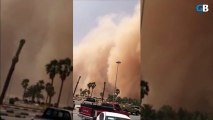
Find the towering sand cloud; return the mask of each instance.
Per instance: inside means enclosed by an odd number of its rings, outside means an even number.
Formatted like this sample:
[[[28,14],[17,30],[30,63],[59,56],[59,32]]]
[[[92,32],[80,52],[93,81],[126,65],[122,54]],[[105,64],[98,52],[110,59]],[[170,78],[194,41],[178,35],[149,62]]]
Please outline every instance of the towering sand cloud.
[[[94,92],[98,97],[100,92],[102,92],[104,80],[107,82],[106,90],[107,88],[107,93],[113,93],[116,74],[116,68],[117,66],[116,61],[120,61],[122,62],[119,66],[118,79],[117,86],[121,91],[121,96],[125,96],[129,97],[138,98],[139,96],[139,89],[140,73],[141,75],[140,68],[141,61],[140,58],[140,10],[138,5],[135,9],[134,13],[130,16],[124,15],[118,15],[114,14],[103,16],[98,20],[98,25],[94,28],[83,38],[82,42],[78,45],[74,47],[74,76],[76,80],[74,78],[74,83],[76,83],[77,78],[78,74],[82,76],[82,79],[80,88],[86,88],[88,83],[94,81],[97,85]]]

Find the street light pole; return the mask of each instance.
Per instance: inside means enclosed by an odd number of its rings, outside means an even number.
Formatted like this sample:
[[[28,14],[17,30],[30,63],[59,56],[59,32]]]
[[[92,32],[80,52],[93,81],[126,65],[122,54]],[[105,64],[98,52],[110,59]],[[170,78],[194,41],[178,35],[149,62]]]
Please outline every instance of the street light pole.
[[[115,95],[117,82],[118,69],[118,67],[121,62],[119,61],[115,62],[117,63],[117,69],[115,82],[115,86],[113,96],[114,100],[113,100],[115,103]]]

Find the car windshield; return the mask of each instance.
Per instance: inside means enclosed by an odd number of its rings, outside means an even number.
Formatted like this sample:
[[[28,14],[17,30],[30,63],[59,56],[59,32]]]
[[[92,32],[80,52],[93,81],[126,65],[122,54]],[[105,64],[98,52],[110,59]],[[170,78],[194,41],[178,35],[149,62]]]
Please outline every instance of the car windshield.
[[[114,105],[106,103],[102,103],[102,106],[110,107],[114,107],[112,106]]]
[[[92,102],[96,102],[97,101],[93,98],[87,98],[86,101]]]
[[[105,120],[131,120],[129,119],[123,118],[110,116],[106,116]]]
[[[136,109],[141,109],[138,107],[132,107]]]

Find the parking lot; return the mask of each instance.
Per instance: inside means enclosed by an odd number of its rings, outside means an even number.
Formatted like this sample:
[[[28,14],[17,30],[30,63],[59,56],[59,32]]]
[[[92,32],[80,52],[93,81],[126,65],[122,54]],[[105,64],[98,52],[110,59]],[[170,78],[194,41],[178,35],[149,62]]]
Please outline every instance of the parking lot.
[[[5,107],[1,107],[0,110],[0,114],[2,119],[5,120],[32,120],[37,115],[42,115],[43,111],[42,110],[34,109],[25,108],[12,106],[9,106]],[[83,120],[79,117],[78,116],[78,108],[76,108],[73,112],[73,119],[76,120]],[[140,120],[140,118],[141,117],[137,116],[130,115],[130,118],[133,120]]]

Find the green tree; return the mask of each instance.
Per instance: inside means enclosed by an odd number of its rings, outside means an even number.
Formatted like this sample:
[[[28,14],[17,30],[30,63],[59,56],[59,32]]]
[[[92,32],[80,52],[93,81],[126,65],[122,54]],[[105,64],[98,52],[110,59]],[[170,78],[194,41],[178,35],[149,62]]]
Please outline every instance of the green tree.
[[[136,99],[133,99],[132,102],[133,105],[140,106],[140,101]]]
[[[165,105],[161,107],[158,112],[158,116],[159,120],[174,120],[176,116],[176,114],[172,107],[168,105]]]
[[[142,120],[155,120],[156,118],[156,112],[152,107],[152,106],[148,104],[144,104],[142,107],[141,116]]]
[[[143,80],[142,79],[140,84],[141,88],[141,100],[146,96],[144,95],[148,95],[149,91],[149,89],[148,82],[147,82]]]
[[[30,97],[32,102],[35,102],[35,98],[36,98],[38,103],[40,101],[40,99],[44,99],[44,97],[42,93],[42,91],[45,87],[44,86],[44,82],[45,81],[41,80],[39,81],[34,85],[29,86],[26,91],[26,97]]]
[[[123,103],[124,104],[128,103],[129,99],[126,97],[125,97],[122,99]]]
[[[58,106],[60,102],[61,95],[64,82],[68,76],[69,76],[73,69],[71,62],[71,59],[69,58],[65,58],[67,59],[61,60],[59,62],[59,73],[61,81],[61,85],[59,94],[58,98],[57,105]]]
[[[46,83],[45,88],[45,90],[47,94],[46,105],[47,103],[48,98],[51,98],[55,95],[55,91],[53,85],[50,83]],[[50,99],[49,99],[49,104],[48,102],[49,106],[51,103]]]
[[[108,102],[112,102],[114,97],[113,96],[112,94],[108,94],[107,102],[108,100]]]
[[[196,111],[192,113],[192,120],[208,120],[208,117],[206,113],[202,113],[198,111]]]
[[[116,99],[116,102],[121,103],[122,103],[122,98],[118,96]]]
[[[93,81],[91,87],[92,89],[91,96],[92,98],[93,91],[96,86],[96,83],[94,82]]]
[[[32,85],[28,87],[26,92],[26,96],[24,97],[30,97],[32,102],[35,102],[36,94],[37,90],[35,85]]]
[[[24,100],[27,89],[27,88],[29,84],[29,79],[24,79],[21,84],[24,90],[23,96],[23,100]]]
[[[42,90],[46,89],[45,88],[44,84],[44,80],[39,80],[36,85],[35,85],[37,90],[36,94],[37,102],[40,102],[40,99],[44,99],[44,97],[42,93]]]
[[[176,115],[178,120],[191,120],[191,114],[186,110],[182,108],[179,108],[176,114],[178,115]]]

